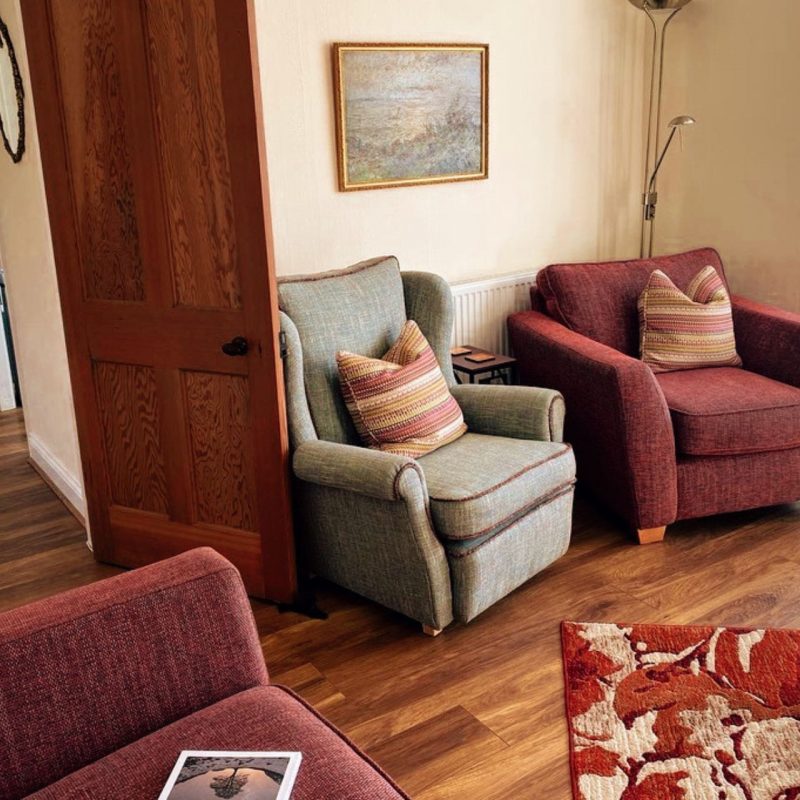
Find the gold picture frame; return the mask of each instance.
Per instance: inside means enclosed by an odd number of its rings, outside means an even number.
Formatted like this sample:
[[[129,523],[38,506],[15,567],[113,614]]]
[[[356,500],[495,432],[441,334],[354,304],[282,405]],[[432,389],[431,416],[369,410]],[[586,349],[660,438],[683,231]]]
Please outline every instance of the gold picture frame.
[[[488,44],[422,43],[334,43],[332,47],[338,183],[340,191],[348,191],[487,179],[488,175]]]

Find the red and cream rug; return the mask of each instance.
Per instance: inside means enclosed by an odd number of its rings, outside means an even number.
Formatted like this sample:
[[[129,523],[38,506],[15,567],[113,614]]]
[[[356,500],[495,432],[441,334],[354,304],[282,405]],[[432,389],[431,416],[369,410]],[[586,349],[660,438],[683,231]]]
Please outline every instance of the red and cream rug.
[[[562,638],[574,800],[800,800],[800,631],[564,622]]]

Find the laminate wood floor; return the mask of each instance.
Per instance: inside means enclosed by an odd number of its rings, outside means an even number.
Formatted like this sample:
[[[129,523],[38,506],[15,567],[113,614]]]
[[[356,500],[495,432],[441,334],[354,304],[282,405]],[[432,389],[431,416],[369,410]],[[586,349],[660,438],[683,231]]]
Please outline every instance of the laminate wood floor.
[[[671,526],[665,543],[640,547],[625,536],[616,522],[585,498],[577,499],[573,544],[566,557],[467,626],[454,626],[434,640],[423,636],[416,624],[330,585],[319,586],[318,603],[331,616],[325,621],[313,620],[254,601],[253,606],[273,680],[292,686],[377,760],[417,800],[452,800],[456,798],[568,800],[570,796],[559,633],[560,620],[800,627],[800,504],[724,516]],[[21,413],[0,414],[0,611],[119,572],[116,568],[96,564],[85,545],[83,531],[28,464]]]

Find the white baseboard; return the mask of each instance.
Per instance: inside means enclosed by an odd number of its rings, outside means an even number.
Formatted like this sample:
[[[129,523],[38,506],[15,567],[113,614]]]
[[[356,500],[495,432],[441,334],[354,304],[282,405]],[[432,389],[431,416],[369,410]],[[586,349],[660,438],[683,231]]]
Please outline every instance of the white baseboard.
[[[86,519],[86,506],[82,483],[79,478],[72,474],[34,434],[28,432],[27,436],[30,458],[52,483],[69,503]]]

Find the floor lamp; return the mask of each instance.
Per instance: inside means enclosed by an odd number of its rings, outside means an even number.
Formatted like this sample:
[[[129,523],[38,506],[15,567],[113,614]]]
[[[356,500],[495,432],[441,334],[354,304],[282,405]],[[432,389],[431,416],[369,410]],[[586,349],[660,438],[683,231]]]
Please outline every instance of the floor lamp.
[[[656,190],[658,170],[678,128],[692,124],[696,121],[690,116],[677,117],[669,123],[670,134],[664,148],[660,152],[661,108],[666,30],[673,17],[692,0],[628,0],[632,5],[644,11],[651,23],[653,32],[653,45],[648,114],[643,202],[640,241],[640,257],[652,256],[653,248],[654,222],[657,198]]]

